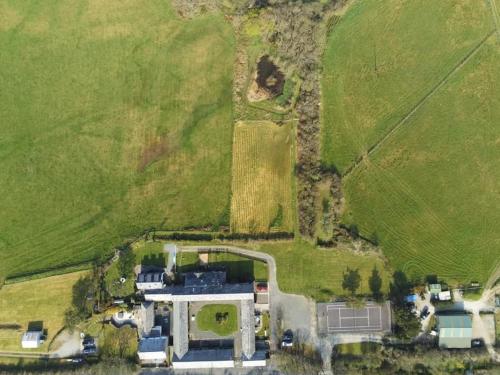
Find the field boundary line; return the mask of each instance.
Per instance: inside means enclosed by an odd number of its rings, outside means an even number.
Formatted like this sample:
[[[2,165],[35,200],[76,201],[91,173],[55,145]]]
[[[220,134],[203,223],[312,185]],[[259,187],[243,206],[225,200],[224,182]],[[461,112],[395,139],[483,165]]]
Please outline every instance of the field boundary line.
[[[490,5],[494,21],[497,33],[497,37],[500,41],[500,17],[497,8],[496,4],[496,0],[489,0]]]
[[[367,149],[367,151],[357,157],[355,161],[346,170],[342,175],[344,177],[350,175],[361,163],[365,158],[367,158],[383,145],[390,137],[398,131],[400,127],[408,121],[436,92],[446,84],[451,76],[458,71],[469,62],[471,58],[475,55],[491,36],[497,32],[496,28],[487,34],[479,43],[454,65],[454,67],[439,80],[436,85],[433,86],[428,93],[423,96],[409,111],[406,115],[401,118],[388,132],[375,143]]]

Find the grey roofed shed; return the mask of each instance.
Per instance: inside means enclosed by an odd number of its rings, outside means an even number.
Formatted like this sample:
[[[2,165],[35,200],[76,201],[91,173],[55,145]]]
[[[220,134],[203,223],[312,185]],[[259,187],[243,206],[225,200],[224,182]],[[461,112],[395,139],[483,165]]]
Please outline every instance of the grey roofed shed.
[[[140,340],[139,345],[138,352],[144,353],[149,352],[163,352],[166,350],[168,342],[168,338],[164,336],[160,336],[162,337],[156,337],[144,338]]]
[[[225,361],[229,361],[233,360],[233,349],[191,349],[181,358],[174,354],[173,361],[176,362],[204,362]]]
[[[471,348],[472,332],[472,321],[469,315],[463,314],[459,315],[441,315],[437,316],[438,320],[439,338],[439,346],[442,348]]]

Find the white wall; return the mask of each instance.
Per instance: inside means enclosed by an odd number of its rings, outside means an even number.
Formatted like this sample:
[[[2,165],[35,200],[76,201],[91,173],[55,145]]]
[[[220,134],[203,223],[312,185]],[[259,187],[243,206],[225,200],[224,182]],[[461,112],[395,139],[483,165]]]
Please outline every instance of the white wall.
[[[172,365],[174,369],[192,369],[215,368],[234,368],[234,361],[229,360],[227,361],[208,361],[186,362],[181,362],[173,361]]]
[[[242,361],[242,366],[245,367],[265,367],[266,365],[266,360],[256,360],[254,361]]]
[[[148,294],[147,291],[144,295],[146,301],[164,302],[183,301],[193,302],[198,301],[222,301],[249,300],[254,300],[254,293],[229,294],[217,294],[195,295],[182,295],[160,294]]]
[[[160,351],[158,352],[138,352],[138,356],[140,360],[149,360],[162,361],[166,361],[167,356],[165,351]]]

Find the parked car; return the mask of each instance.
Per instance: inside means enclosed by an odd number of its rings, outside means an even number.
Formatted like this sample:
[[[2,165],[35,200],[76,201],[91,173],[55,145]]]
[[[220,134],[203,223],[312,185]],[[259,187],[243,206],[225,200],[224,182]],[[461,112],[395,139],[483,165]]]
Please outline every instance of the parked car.
[[[266,292],[268,291],[268,287],[267,283],[258,283],[256,286],[257,293],[258,292]]]
[[[283,335],[281,346],[282,348],[291,347],[293,346],[293,333],[291,330],[287,330]]]
[[[95,340],[94,338],[90,336],[87,336],[83,339],[82,344],[84,346],[95,346]]]
[[[484,345],[484,340],[480,338],[476,339],[473,339],[471,342],[471,346],[476,348],[481,347],[485,346]]]
[[[430,315],[429,307],[426,304],[422,310],[420,314],[420,317],[422,320],[426,318]]]
[[[89,346],[85,346],[82,352],[83,354],[87,355],[96,354],[97,350],[96,346],[94,345],[87,345]]]

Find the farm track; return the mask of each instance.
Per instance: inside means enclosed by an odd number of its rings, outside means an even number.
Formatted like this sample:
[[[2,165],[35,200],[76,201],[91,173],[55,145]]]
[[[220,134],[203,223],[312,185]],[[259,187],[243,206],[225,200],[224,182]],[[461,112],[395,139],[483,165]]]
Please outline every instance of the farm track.
[[[457,72],[470,61],[481,48],[489,39],[493,35],[497,32],[496,28],[487,34],[480,42],[461,59],[454,66],[451,70],[432,87],[430,91],[426,94],[410,109],[408,113],[404,116],[382,137],[374,144],[368,148],[366,152],[356,158],[355,162],[348,167],[343,174],[343,178],[349,175],[360,165],[362,161],[366,159],[376,151],[404,125],[434,94],[448,82],[449,78]]]
[[[496,0],[489,0],[490,5],[494,21],[496,29],[497,34],[497,38],[500,42],[500,17],[496,4]]]

